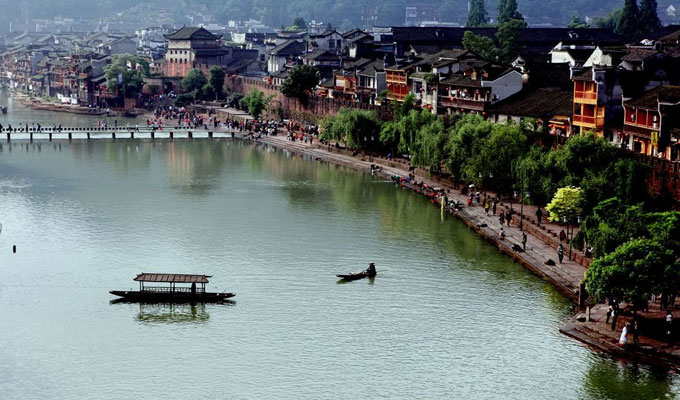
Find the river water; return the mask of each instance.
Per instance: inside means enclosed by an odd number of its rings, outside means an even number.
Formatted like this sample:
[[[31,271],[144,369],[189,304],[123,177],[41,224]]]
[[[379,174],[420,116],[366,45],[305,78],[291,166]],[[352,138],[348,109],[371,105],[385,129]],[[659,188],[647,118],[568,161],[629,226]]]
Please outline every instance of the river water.
[[[623,363],[601,356],[556,331],[560,321],[571,315],[572,306],[564,297],[449,216],[444,217],[424,199],[371,176],[240,141],[96,141],[4,143],[0,149],[0,316],[0,399],[36,398],[81,399],[139,398],[348,399],[366,398],[573,399],[673,398],[680,389],[680,379],[666,371]],[[194,306],[111,304],[108,290],[136,288],[132,278],[139,272],[211,273],[210,289],[236,292],[234,304]],[[369,261],[375,261],[379,273],[375,280],[339,284],[334,274],[363,269]]]

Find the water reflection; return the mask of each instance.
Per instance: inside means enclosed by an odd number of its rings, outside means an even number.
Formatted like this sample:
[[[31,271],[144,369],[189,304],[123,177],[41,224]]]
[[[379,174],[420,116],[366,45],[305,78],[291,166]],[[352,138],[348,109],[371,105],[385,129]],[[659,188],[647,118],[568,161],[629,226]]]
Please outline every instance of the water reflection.
[[[637,364],[594,357],[585,376],[584,385],[585,394],[588,398],[601,399],[669,399],[677,397],[671,388],[672,382],[672,377],[667,369],[659,368],[639,368]]]
[[[146,324],[203,324],[208,322],[210,317],[206,309],[206,303],[200,303],[180,304],[162,303],[160,304],[156,303],[152,304],[148,303],[138,303],[139,312],[136,317],[136,321]]]
[[[179,144],[169,142],[164,152],[166,159],[166,170],[169,184],[172,188],[187,194],[204,196],[210,194],[219,186],[221,174],[226,170],[224,167],[228,159],[229,143],[216,144],[208,142],[190,142]]]

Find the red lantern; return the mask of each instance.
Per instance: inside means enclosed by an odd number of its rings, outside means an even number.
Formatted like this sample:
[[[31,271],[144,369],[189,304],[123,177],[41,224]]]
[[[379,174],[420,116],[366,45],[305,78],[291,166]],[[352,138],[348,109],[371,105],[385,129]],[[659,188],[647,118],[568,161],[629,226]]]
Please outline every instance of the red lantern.
[[[453,101],[454,99],[454,97],[452,96],[450,96],[450,101]]]

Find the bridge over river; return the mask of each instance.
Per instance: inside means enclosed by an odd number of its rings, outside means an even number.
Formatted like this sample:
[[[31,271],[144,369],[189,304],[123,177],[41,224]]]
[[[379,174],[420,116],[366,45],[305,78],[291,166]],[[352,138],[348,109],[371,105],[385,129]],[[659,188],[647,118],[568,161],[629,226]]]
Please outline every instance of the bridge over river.
[[[210,129],[187,127],[174,127],[156,128],[128,126],[102,128],[96,127],[75,127],[59,128],[51,127],[38,129],[33,127],[14,129],[10,130],[4,127],[0,132],[7,142],[14,140],[27,140],[31,141],[38,140],[83,140],[106,139],[114,140],[119,139],[167,139],[171,140],[178,139],[206,139],[234,137],[236,131],[223,129]]]

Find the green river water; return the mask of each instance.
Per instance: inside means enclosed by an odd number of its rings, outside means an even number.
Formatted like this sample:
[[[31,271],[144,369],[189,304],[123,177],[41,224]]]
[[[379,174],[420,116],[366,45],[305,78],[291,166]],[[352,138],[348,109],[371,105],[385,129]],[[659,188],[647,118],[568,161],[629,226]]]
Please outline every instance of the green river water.
[[[339,399],[412,398],[433,399],[630,399],[673,398],[680,389],[680,379],[667,371],[611,360],[558,333],[559,322],[572,314],[572,305],[548,284],[540,280],[451,217],[441,218],[439,209],[422,198],[369,175],[299,157],[280,150],[238,141],[99,141],[3,142],[0,148],[0,322],[0,399],[181,399]],[[161,305],[111,304],[108,290],[136,288],[132,278],[140,271],[213,274],[209,288],[236,292],[233,305]],[[1,95],[0,104],[12,104],[0,123],[65,119],[70,124],[91,125],[95,118],[27,110]],[[370,260],[377,264],[376,280],[338,284],[334,274],[363,269]]]

